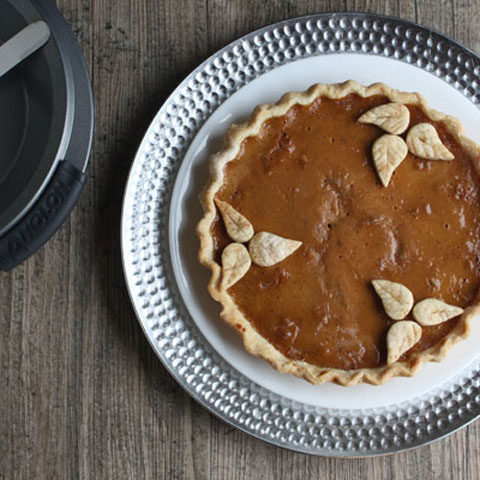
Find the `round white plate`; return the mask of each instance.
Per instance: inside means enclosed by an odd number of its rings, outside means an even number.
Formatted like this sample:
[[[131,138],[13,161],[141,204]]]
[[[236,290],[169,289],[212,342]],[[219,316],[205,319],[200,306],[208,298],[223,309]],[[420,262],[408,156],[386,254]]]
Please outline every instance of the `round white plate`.
[[[332,384],[316,386],[289,375],[280,374],[264,361],[246,353],[238,334],[219,321],[219,308],[207,293],[205,269],[197,260],[198,242],[194,231],[202,213],[197,200],[206,183],[205,174],[208,170],[208,157],[219,150],[219,143],[231,124],[245,121],[258,103],[275,103],[285,92],[305,90],[314,83],[333,83],[353,79],[366,85],[376,82],[383,82],[402,91],[419,91],[438,110],[454,115],[461,120],[471,138],[480,143],[480,111],[459,92],[437,77],[414,66],[384,57],[344,53],[333,55],[312,57],[287,64],[265,74],[249,83],[225,101],[207,120],[197,134],[185,156],[178,174],[171,201],[169,231],[170,248],[176,280],[184,301],[194,321],[217,352],[248,378],[274,392],[297,401],[327,408],[333,406],[344,409],[381,407],[406,401],[436,389],[474,361],[480,353],[480,323],[475,323],[473,332],[467,341],[456,345],[445,360],[441,364],[428,363],[414,378],[394,378],[382,386],[360,385],[348,388]]]

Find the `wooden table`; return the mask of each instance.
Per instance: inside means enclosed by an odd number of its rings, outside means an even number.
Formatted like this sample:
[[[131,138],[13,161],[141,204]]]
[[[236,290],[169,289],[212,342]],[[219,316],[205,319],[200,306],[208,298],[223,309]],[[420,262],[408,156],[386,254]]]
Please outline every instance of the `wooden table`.
[[[261,442],[222,423],[190,399],[163,368],[144,338],[129,302],[120,261],[119,226],[122,196],[127,174],[138,143],[157,109],[176,84],[201,61],[239,36],[270,23],[303,14],[338,10],[369,11],[406,18],[434,28],[480,53],[480,1],[399,1],[161,0],[58,0],[57,5],[70,23],[84,51],[91,75],[96,101],[95,141],[86,190],[69,220],[39,253],[9,274],[0,274],[0,478],[51,479],[55,478],[266,479],[337,479],[403,479],[480,478],[480,423],[473,424],[444,440],[404,453],[380,458],[352,460],[318,458],[288,451]]]

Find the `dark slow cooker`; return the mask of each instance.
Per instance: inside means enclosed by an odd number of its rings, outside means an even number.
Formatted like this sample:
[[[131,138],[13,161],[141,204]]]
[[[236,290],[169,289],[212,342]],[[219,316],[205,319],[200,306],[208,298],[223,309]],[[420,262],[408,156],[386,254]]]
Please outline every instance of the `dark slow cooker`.
[[[51,36],[47,44],[5,75],[0,78],[0,270],[8,270],[19,264],[44,244],[66,219],[83,189],[92,139],[93,121],[93,104],[91,88],[84,60],[68,25],[50,0],[0,0],[0,45],[30,23],[39,20],[45,20],[51,31]]]

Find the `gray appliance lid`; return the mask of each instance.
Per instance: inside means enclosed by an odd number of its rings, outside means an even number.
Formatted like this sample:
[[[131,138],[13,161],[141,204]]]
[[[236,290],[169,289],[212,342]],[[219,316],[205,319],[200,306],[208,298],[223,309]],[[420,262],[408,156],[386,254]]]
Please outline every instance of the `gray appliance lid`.
[[[93,101],[85,65],[69,28],[50,0],[5,0],[0,3],[0,43],[4,42],[31,22],[42,19],[48,23],[52,34],[46,45],[0,79],[0,110],[3,114],[0,118],[0,237],[14,226],[33,206],[48,184],[59,162],[67,157],[82,173],[86,169],[91,142],[93,122]]]

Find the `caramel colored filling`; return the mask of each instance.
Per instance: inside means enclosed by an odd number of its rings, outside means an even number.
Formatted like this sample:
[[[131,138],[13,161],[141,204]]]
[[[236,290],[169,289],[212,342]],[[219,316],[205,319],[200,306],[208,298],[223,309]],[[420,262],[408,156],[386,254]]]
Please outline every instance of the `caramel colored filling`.
[[[236,159],[226,165],[224,186],[217,195],[249,219],[257,232],[265,231],[303,242],[301,249],[273,267],[252,266],[246,275],[228,290],[236,304],[256,330],[288,358],[301,360],[319,366],[345,369],[372,368],[386,364],[386,334],[391,323],[370,283],[372,279],[380,278],[402,283],[412,291],[416,301],[428,297],[434,297],[464,308],[472,303],[480,284],[480,224],[479,179],[469,156],[449,133],[443,124],[430,121],[418,107],[410,106],[411,118],[410,126],[420,122],[433,123],[444,144],[456,156],[453,161],[426,161],[409,154],[394,173],[388,189],[381,185],[371,159],[371,145],[383,132],[375,126],[358,124],[356,120],[364,111],[389,101],[381,96],[366,98],[351,95],[338,100],[320,98],[306,106],[295,105],[283,116],[266,120],[259,135],[245,139]],[[423,328],[422,339],[400,359],[405,360],[439,342],[460,320],[456,318],[436,326]],[[230,242],[219,216],[212,227],[218,263],[223,248]]]

